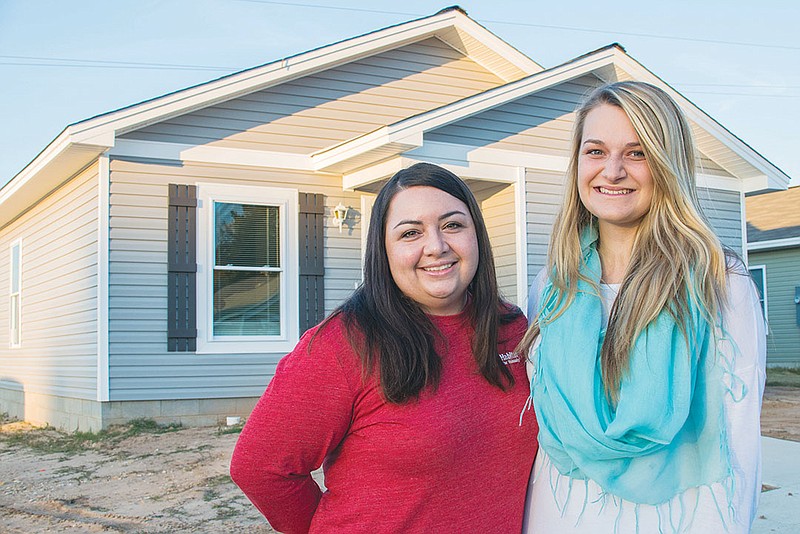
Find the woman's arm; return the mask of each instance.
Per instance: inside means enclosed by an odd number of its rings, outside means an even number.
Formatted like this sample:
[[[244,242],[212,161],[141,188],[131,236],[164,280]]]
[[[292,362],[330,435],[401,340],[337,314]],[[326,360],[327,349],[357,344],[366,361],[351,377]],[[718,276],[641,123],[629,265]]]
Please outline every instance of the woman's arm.
[[[247,421],[236,445],[231,462],[231,477],[276,530],[287,533],[307,532],[321,496],[321,490],[309,474],[321,465],[326,456],[340,444],[350,424],[353,405],[353,396],[350,385],[336,355],[341,350],[341,346],[331,346],[331,336],[318,335],[308,353],[309,332],[301,340],[297,347],[279,362],[275,375]]]
[[[727,358],[733,358],[732,365],[733,376],[727,381],[732,393],[725,395],[728,428],[728,440],[735,479],[735,506],[738,522],[749,529],[755,517],[761,488],[761,451],[760,414],[765,381],[766,345],[765,324],[756,289],[743,265],[738,264],[728,276],[728,301],[723,310],[723,338],[719,345],[722,352]],[[733,343],[724,341],[727,336]]]

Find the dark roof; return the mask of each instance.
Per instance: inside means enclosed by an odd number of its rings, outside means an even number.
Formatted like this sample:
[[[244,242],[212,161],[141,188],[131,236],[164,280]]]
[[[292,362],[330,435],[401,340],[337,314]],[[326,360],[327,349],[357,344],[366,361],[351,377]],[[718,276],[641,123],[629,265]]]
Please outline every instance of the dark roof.
[[[800,186],[795,186],[785,190],[766,193],[746,197],[747,237],[748,243],[760,242],[787,238],[800,237]]]

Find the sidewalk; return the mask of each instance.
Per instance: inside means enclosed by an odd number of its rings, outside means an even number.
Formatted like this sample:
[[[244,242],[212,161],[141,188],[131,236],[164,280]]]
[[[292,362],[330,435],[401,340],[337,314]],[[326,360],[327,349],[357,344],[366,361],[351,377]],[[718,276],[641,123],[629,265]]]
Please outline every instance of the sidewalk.
[[[762,451],[763,465],[762,484],[778,488],[761,493],[757,516],[752,529],[752,534],[764,534],[768,533],[785,534],[796,534],[800,532],[800,442],[796,442],[765,437],[762,440]]]

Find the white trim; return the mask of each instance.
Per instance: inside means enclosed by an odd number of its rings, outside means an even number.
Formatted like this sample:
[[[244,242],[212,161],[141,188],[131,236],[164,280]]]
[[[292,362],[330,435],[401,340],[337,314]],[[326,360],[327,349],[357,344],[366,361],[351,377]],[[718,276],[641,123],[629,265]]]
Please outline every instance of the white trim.
[[[800,237],[792,237],[788,238],[778,239],[763,241],[758,241],[750,243],[747,246],[749,251],[759,251],[800,246]]]
[[[532,75],[515,82],[510,83],[409,118],[378,129],[336,146],[318,151],[312,155],[312,159],[323,169],[346,160],[369,150],[392,143],[412,140],[428,131],[451,123],[552,86],[613,63],[613,53],[607,49],[594,55],[587,56],[574,62]]]
[[[108,320],[109,298],[109,248],[110,186],[110,164],[108,155],[101,155],[98,160],[98,209],[97,226],[98,230],[97,243],[97,401],[102,402],[110,400],[109,369],[109,324]]]
[[[742,248],[741,255],[745,265],[747,266],[749,262],[748,247],[747,225],[746,210],[746,202],[745,193],[741,190],[739,198],[740,214],[741,236]]]
[[[417,143],[418,136],[428,131],[456,122],[506,103],[589,73],[598,73],[610,67],[617,67],[626,71],[634,77],[658,85],[666,91],[678,102],[689,117],[722,145],[733,152],[749,165],[751,174],[736,176],[739,183],[733,190],[742,190],[746,192],[767,188],[785,189],[790,179],[785,174],[723,127],[690,101],[678,93],[617,47],[610,47],[559,66],[498,87],[375,130],[356,138],[316,152],[311,156],[318,169],[330,168],[375,149],[375,158],[386,158],[386,148],[393,147],[397,153],[407,151],[406,145]],[[711,175],[704,175],[705,179],[712,180]],[[731,185],[724,185],[724,189],[732,189]]]
[[[646,68],[621,50],[615,49],[614,64],[638,79],[652,83],[658,86],[666,92],[677,102],[689,119],[695,123],[752,167],[754,174],[750,176],[739,176],[743,181],[743,191],[748,192],[769,188],[776,189],[786,189],[790,180],[788,176],[724,127],[689,100],[666,84]]]
[[[515,189],[516,219],[516,241],[517,301],[517,305],[523,310],[527,310],[528,288],[528,254],[527,227],[526,168],[522,167],[517,167],[517,179],[514,185]]]
[[[454,143],[427,141],[418,149],[405,153],[404,156],[412,158],[430,158],[464,167],[468,167],[472,164],[499,165],[507,167],[520,167],[555,172],[566,172],[569,158],[564,156],[557,156],[525,151],[516,151],[486,147],[478,147]]]
[[[342,175],[342,187],[344,191],[352,191],[391,176],[402,169],[418,161],[416,161],[401,157],[395,157],[395,158],[376,164],[354,172]]]
[[[177,161],[234,165],[249,166],[308,171],[314,171],[312,160],[308,155],[257,150],[228,148],[163,142],[123,139],[119,139],[114,148],[110,150],[110,155],[115,156],[141,157]]]
[[[361,253],[361,280],[363,283],[363,276],[366,253],[366,248],[369,225],[371,220],[371,213],[377,195],[369,194],[362,194],[360,198],[361,220],[361,241],[360,245]]]
[[[753,270],[760,269],[762,274],[762,280],[763,296],[764,306],[763,310],[765,322],[768,324],[769,321],[768,316],[768,302],[767,279],[766,270],[767,266],[763,264],[758,265],[748,266],[748,272]],[[769,328],[766,328],[767,335],[769,332]]]
[[[700,173],[696,173],[696,186],[699,187],[738,192],[743,194],[743,181],[735,177],[729,176],[730,177]]]
[[[299,197],[297,189],[257,186],[248,186],[217,183],[197,183],[198,209],[197,255],[198,261],[197,280],[197,354],[289,352],[296,344],[299,338],[298,304],[299,296],[298,207]],[[212,334],[213,316],[213,245],[214,227],[213,201],[280,206],[281,250],[282,265],[281,288],[281,334],[277,336],[227,336],[215,339]]]
[[[23,244],[22,237],[10,242],[9,249],[9,326],[9,348],[14,349],[21,348],[22,342],[22,291],[23,271],[22,267],[23,251]],[[15,293],[13,285],[13,275],[15,268],[17,272],[17,280],[18,286]],[[14,254],[13,252],[16,247],[18,251],[15,264],[14,260]],[[16,318],[15,315],[15,307],[11,304],[16,296]],[[14,324],[16,327],[16,344],[15,340]]]

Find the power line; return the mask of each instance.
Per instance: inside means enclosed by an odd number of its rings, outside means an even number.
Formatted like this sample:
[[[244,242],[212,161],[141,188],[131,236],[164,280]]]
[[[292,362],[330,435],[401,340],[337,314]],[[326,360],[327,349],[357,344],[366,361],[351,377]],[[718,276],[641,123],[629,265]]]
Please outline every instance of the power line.
[[[507,25],[572,31],[641,37],[659,39],[739,46],[793,50],[800,50],[800,46],[795,46],[759,43],[698,38],[645,33],[616,31],[568,26],[564,26],[496,20],[480,19],[476,18],[475,20],[482,23]],[[242,2],[322,9],[379,14],[396,15],[420,17],[425,14],[378,10],[314,4],[284,2],[269,0],[235,0]]]
[[[48,57],[30,56],[0,55],[0,59],[71,62],[76,63],[82,63],[86,65],[72,65],[48,64],[45,66],[73,66],[77,67],[86,66],[105,66],[110,67],[114,66],[154,68],[158,67],[169,68],[177,68],[199,70],[231,71],[240,70],[238,67],[230,67],[199,65],[143,62],[122,61],[73,58]],[[1,64],[26,65],[41,65],[41,63],[18,63],[2,62]]]

